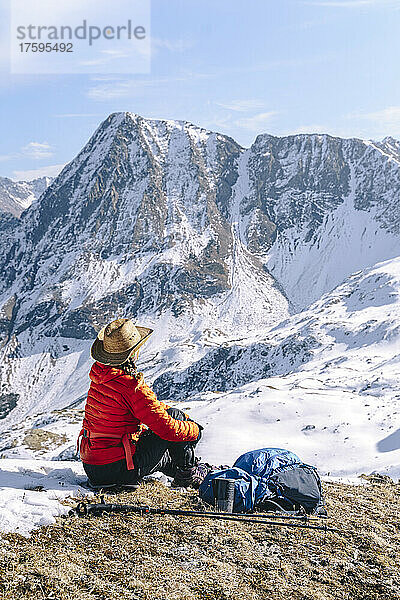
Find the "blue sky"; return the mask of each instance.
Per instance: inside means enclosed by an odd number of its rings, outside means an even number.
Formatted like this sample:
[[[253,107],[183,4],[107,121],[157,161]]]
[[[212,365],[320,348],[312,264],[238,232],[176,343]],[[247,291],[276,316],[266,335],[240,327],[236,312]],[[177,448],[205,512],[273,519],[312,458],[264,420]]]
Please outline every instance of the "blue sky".
[[[44,174],[53,174],[76,155],[102,120],[113,111],[131,111],[147,117],[188,120],[204,127],[230,135],[244,146],[249,146],[259,133],[267,132],[276,135],[304,132],[324,132],[341,136],[379,139],[389,134],[400,139],[400,0],[224,0],[152,0],[151,32],[152,50],[150,75],[10,75],[8,52],[9,1],[3,0],[0,6],[1,29],[0,58],[1,129],[0,176],[22,179]]]

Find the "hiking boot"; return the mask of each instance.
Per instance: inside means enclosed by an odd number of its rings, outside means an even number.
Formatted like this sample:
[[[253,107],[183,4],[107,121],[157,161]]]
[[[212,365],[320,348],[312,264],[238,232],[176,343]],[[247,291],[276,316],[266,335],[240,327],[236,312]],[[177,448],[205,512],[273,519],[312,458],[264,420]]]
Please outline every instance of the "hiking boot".
[[[191,487],[198,489],[206,476],[212,471],[218,468],[207,463],[200,463],[197,458],[194,467],[182,468],[178,467],[175,475],[174,479],[171,484],[171,487]]]

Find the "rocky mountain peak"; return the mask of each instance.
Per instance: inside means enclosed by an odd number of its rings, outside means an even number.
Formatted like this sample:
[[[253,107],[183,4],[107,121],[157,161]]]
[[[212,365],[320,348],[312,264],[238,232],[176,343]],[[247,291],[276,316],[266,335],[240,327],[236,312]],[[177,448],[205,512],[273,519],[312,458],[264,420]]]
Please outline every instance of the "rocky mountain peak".
[[[14,181],[8,178],[0,177],[0,214],[9,214],[17,218],[21,216],[22,212],[31,206],[43,193],[50,184],[52,179],[48,177],[43,177],[35,179],[31,181]]]

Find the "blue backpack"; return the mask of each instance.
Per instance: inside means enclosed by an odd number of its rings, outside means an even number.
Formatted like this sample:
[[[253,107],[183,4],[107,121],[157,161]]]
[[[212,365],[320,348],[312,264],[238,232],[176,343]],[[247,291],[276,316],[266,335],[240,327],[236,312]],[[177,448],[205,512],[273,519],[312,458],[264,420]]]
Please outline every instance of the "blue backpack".
[[[216,478],[235,479],[234,512],[252,512],[256,507],[265,510],[273,510],[279,508],[286,510],[298,510],[303,509],[308,513],[316,512],[323,509],[324,504],[320,479],[315,468],[309,465],[304,464],[297,455],[287,450],[275,448],[263,448],[243,454],[236,460],[232,468],[218,471],[213,471],[206,476],[199,488],[199,495],[207,503],[213,505],[215,501],[212,482]]]

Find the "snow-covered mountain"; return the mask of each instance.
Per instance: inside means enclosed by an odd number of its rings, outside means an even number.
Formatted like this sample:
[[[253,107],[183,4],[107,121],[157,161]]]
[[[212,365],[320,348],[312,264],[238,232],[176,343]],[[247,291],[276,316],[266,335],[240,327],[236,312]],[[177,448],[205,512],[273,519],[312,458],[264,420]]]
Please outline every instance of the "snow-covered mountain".
[[[0,177],[0,214],[5,213],[13,216],[19,218],[22,212],[28,208],[34,201],[38,199],[51,183],[52,179],[48,177],[41,177],[28,182],[26,181],[20,181],[16,182],[8,178]]]
[[[261,447],[268,439],[268,445],[290,447],[300,454],[312,457],[322,472],[346,475],[377,469],[389,469],[393,476],[400,476],[400,425],[400,257],[355,273],[308,308],[260,334],[257,340],[245,345],[228,345],[213,349],[203,358],[185,369],[163,374],[155,382],[154,389],[160,399],[173,398],[184,402],[185,409],[191,409],[199,420],[206,423],[215,442],[211,451],[203,450],[209,460],[215,461],[220,454],[229,462],[246,450],[250,430],[253,447]]]
[[[247,240],[252,250],[265,252],[267,267],[282,286],[288,297],[298,309],[304,308],[337,285],[352,272],[399,255],[400,215],[400,181],[399,177],[400,159],[384,150],[389,145],[388,138],[380,145],[355,139],[342,139],[324,135],[301,135],[278,138],[266,134],[258,137],[250,150],[249,167],[252,189],[249,205],[254,216],[254,206],[258,206],[263,219],[274,223],[276,231],[272,238],[265,236],[261,243],[254,244],[252,237],[247,234]],[[257,219],[255,229],[259,238],[260,224]]]
[[[399,143],[389,137],[379,143],[306,134],[280,138],[268,135],[259,135],[250,149],[244,149],[230,138],[182,121],[155,121],[129,113],[112,114],[36,203],[19,220],[6,223],[0,247],[0,310],[1,362],[0,428],[6,447],[22,443],[25,427],[58,427],[54,411],[65,411],[68,406],[79,406],[88,387],[89,347],[99,328],[114,317],[126,314],[156,330],[143,352],[140,365],[162,398],[184,399],[192,395],[192,411],[205,419],[203,400],[213,393],[236,394],[246,405],[248,397],[271,377],[297,385],[307,378],[322,378],[325,392],[336,385],[339,394],[347,394],[346,382],[351,381],[352,395],[362,399],[361,387],[368,385],[371,367],[381,370],[388,391],[380,402],[398,402],[395,351],[400,327],[398,269],[400,230],[400,174]],[[227,419],[228,403],[221,401],[221,419]],[[325,434],[313,438],[314,447],[326,442]],[[355,379],[348,378],[346,369],[357,371]],[[393,425],[393,420],[383,423],[387,433]],[[294,408],[295,398],[289,395],[287,402]],[[278,403],[286,415],[284,397]],[[232,453],[241,445],[233,441]],[[342,409],[337,398],[335,412]],[[356,403],[351,421],[357,417]]]

